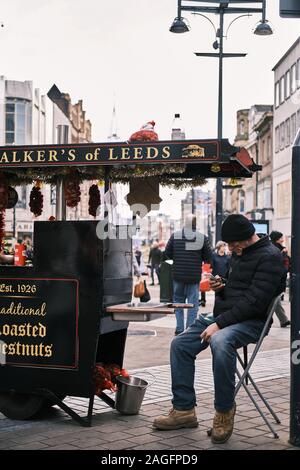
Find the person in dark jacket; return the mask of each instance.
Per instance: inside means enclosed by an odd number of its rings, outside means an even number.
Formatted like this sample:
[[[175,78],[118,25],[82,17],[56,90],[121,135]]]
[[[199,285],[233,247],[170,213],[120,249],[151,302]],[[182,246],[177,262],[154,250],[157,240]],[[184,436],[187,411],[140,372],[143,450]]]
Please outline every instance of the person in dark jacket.
[[[194,386],[195,359],[198,353],[210,346],[212,351],[215,398],[215,414],[211,437],[213,443],[225,443],[232,434],[234,421],[235,409],[234,395],[235,389],[236,349],[258,341],[266,320],[268,308],[273,298],[281,293],[285,284],[285,272],[280,253],[273,245],[268,236],[259,239],[252,223],[241,214],[232,214],[226,218],[222,225],[222,240],[226,241],[232,254],[232,264],[225,284],[220,277],[209,282],[216,295],[213,315],[206,317],[199,316],[192,326],[182,334],[173,339],[171,346],[171,371],[172,377],[173,407],[168,416],[157,417],[152,425],[156,428],[164,430],[198,426],[195,409],[196,401]]]
[[[270,238],[275,247],[278,248],[282,255],[283,263],[287,272],[291,271],[290,270],[290,257],[288,256],[287,249],[283,246],[284,241],[283,234],[278,231],[272,231],[270,234]],[[281,301],[279,301],[275,309],[275,313],[279,321],[282,328],[284,328],[290,325],[290,321],[287,316],[283,307]]]
[[[166,246],[164,254],[164,259],[168,258],[173,260],[173,301],[176,303],[183,303],[187,300],[188,303],[195,304],[193,308],[188,309],[186,324],[186,328],[192,325],[196,318],[199,307],[199,284],[201,277],[201,267],[203,261],[210,263],[212,254],[208,238],[196,230],[196,217],[193,213],[186,216],[184,228],[172,234]],[[176,323],[175,335],[181,334],[184,330],[184,313],[183,309],[175,309]]]
[[[225,252],[226,247],[226,243],[223,241],[218,241],[216,245],[216,249],[212,257],[212,274],[214,275],[218,275],[221,277],[226,277],[229,268],[230,262],[230,256],[228,256]]]
[[[151,268],[151,275],[152,283],[149,285],[154,285],[154,270],[156,273],[159,285],[160,268],[159,267],[161,262],[162,254],[162,253],[158,246],[158,242],[154,241],[152,245],[149,254],[148,264],[150,264]]]

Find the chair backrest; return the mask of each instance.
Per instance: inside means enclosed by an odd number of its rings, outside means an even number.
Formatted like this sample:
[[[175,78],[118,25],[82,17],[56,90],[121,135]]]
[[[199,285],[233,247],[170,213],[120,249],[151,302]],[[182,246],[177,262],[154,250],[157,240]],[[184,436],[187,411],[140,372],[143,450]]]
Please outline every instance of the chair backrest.
[[[243,365],[244,370],[243,374],[239,378],[239,382],[235,389],[235,397],[244,379],[248,380],[247,379],[248,372],[259,350],[268,329],[277,305],[281,298],[282,294],[273,297],[269,305],[267,312],[267,317],[263,329],[259,338],[255,345],[253,352],[252,352],[250,360],[248,361],[248,352],[247,346],[243,346],[244,359],[244,363],[237,353],[239,362]]]

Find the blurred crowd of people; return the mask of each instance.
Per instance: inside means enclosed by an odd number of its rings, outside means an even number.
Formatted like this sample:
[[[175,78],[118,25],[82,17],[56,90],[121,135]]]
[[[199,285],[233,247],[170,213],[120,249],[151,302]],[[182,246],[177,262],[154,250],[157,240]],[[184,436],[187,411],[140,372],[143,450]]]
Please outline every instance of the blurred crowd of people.
[[[213,250],[211,250],[207,237],[203,237],[203,246],[201,250],[201,257],[198,259],[192,251],[190,261],[187,260],[187,253],[180,244],[176,241],[177,272],[181,262],[183,267],[177,275],[177,282],[173,282],[174,294],[173,301],[181,299],[185,296],[184,302],[189,299],[195,301],[196,295],[200,306],[206,307],[206,292],[201,290],[199,286],[199,282],[204,265],[208,264],[210,273],[215,276],[219,276],[225,278],[230,268],[231,253],[226,242],[221,240],[217,242]],[[163,241],[154,240],[150,246],[148,252],[146,248],[142,253],[141,247],[137,246],[134,249],[133,271],[136,276],[147,275],[151,278],[151,286],[160,285],[160,276],[161,264],[165,259],[174,257],[174,236],[172,236],[166,246]],[[272,231],[269,235],[271,242],[280,250],[287,273],[289,273],[291,261],[284,243],[284,238],[282,233],[278,231]],[[282,303],[280,302],[277,307],[275,312],[280,322],[280,326],[284,328],[291,324],[284,310]],[[176,312],[176,335],[184,330],[183,317],[183,309]],[[198,308],[197,306],[194,313],[193,309],[188,312],[189,319],[187,319],[186,328],[193,321],[194,317],[197,314]],[[144,263],[143,255],[148,258],[147,264]],[[178,285],[178,274],[182,283]],[[183,294],[188,290],[190,291],[189,295]],[[191,224],[192,215],[187,223]],[[180,236],[178,239],[185,239]],[[191,270],[196,270],[191,274]],[[182,254],[182,260],[179,259]]]

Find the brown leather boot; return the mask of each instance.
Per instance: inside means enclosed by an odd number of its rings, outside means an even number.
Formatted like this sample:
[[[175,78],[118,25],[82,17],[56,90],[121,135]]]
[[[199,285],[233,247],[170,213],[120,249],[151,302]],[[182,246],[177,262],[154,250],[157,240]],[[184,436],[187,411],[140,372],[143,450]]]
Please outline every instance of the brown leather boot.
[[[153,423],[153,427],[157,429],[164,430],[172,430],[182,428],[188,428],[197,427],[198,423],[196,413],[194,408],[187,410],[182,411],[172,408],[167,416],[160,416],[156,418]]]
[[[228,411],[223,413],[216,411],[215,416],[213,422],[213,426],[211,434],[211,439],[213,443],[217,444],[221,444],[226,442],[230,437],[233,431],[235,411],[236,411],[236,405],[234,405],[232,409]]]

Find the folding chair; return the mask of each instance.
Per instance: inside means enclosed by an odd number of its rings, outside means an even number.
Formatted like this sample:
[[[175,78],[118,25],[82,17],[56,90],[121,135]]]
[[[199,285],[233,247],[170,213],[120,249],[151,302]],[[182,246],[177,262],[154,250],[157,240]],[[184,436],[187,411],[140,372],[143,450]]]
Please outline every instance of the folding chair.
[[[275,439],[279,437],[252,394],[248,386],[249,380],[258,395],[277,423],[280,424],[280,420],[258,388],[255,382],[249,372],[266,334],[267,330],[268,330],[276,307],[281,298],[282,293],[272,299],[267,314],[267,319],[259,339],[248,362],[248,346],[243,346],[243,360],[237,351],[237,358],[243,369],[243,373],[241,374],[237,367],[236,372],[239,380],[235,388],[235,398],[242,385],[267,426],[273,434]]]

